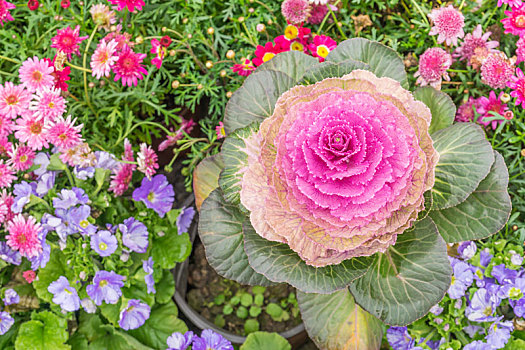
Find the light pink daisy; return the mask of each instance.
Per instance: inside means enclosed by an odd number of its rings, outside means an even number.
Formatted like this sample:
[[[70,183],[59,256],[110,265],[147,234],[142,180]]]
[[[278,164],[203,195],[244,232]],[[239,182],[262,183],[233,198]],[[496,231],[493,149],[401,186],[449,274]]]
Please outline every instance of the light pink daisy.
[[[420,84],[422,86],[429,85],[440,90],[442,78],[448,81],[450,80],[447,70],[452,65],[452,58],[450,54],[441,48],[435,47],[426,50],[420,57],[418,70],[414,75],[414,77],[418,77],[416,84]]]
[[[478,112],[480,115],[478,122],[483,125],[487,126],[491,125],[494,130],[497,128],[498,124],[503,122],[500,120],[486,121],[485,118],[491,118],[496,116],[489,112],[494,112],[504,116],[508,109],[507,104],[502,102],[501,98],[504,94],[504,92],[500,92],[499,96],[497,98],[494,91],[490,91],[489,98],[483,96],[478,99],[479,103],[479,107]]]
[[[508,81],[510,80],[514,73],[514,63],[502,52],[498,51],[489,54],[482,64],[481,68],[481,72],[482,82],[487,85],[495,89],[500,89],[505,88]]]
[[[73,167],[78,166],[82,168],[91,167],[95,165],[96,161],[96,157],[87,143],[83,142],[74,147],[67,150],[60,154],[60,159],[65,163]]]
[[[137,154],[138,170],[146,175],[150,179],[156,172],[159,167],[157,160],[158,160],[157,155],[153,149],[145,143],[141,143],[140,150]]]
[[[145,6],[145,2],[142,0],[108,0],[111,4],[116,5],[118,6],[116,11],[120,11],[126,8],[131,12],[133,12],[136,7],[138,11],[142,10],[143,6]]]
[[[5,214],[4,221],[2,221],[2,223],[10,221],[14,216],[14,214],[11,209],[13,202],[14,204],[14,199],[12,195],[4,188],[0,193],[0,203],[1,203],[7,207],[7,213]]]
[[[16,117],[17,115],[21,115],[24,110],[27,109],[31,100],[31,93],[26,90],[22,85],[15,85],[11,82],[7,82],[3,85],[0,84],[0,113],[5,114],[12,118]]]
[[[42,116],[44,121],[53,121],[64,114],[66,110],[66,105],[67,101],[61,96],[61,91],[53,87],[40,89],[35,93],[34,98],[30,105],[30,110],[34,111],[35,115]]]
[[[0,224],[5,222],[8,214],[8,210],[9,210],[6,204],[0,201]]]
[[[54,71],[53,67],[50,67],[46,61],[35,56],[36,57],[30,58],[23,62],[23,63],[19,70],[19,76],[22,83],[26,88],[30,92],[34,92],[38,89],[42,89],[46,87],[52,87],[54,84],[54,77],[51,75]]]
[[[47,134],[47,138],[48,142],[56,146],[62,152],[78,145],[82,140],[81,135],[81,131],[83,124],[75,126],[76,118],[72,120],[70,114],[65,120],[63,116],[61,116],[54,121],[49,124],[45,127],[45,131]]]
[[[119,163],[119,166],[114,170],[112,175],[110,185],[108,190],[115,193],[116,196],[120,196],[128,189],[132,179],[133,173],[137,167],[135,164],[127,163]],[[124,154],[122,157],[123,160],[127,162],[134,162],[134,157],[132,148],[130,142],[126,139],[124,143]]]
[[[437,42],[440,43],[446,42],[447,45],[458,45],[458,38],[462,38],[464,35],[463,26],[464,28],[464,17],[461,12],[457,10],[451,5],[447,7],[432,10],[428,16],[433,22],[433,26],[428,35],[438,35]]]
[[[517,67],[516,72],[516,76],[512,77],[510,82],[508,82],[507,86],[513,90],[509,95],[516,98],[515,105],[522,105],[522,107],[525,107],[525,76],[521,69]]]
[[[44,129],[44,121],[43,117],[35,114],[31,114],[27,113],[16,121],[16,125],[14,127],[15,132],[15,136],[19,141],[27,144],[31,149],[36,150],[40,150],[43,148],[48,148],[49,146],[46,133]]]
[[[306,21],[310,15],[311,7],[307,0],[284,0],[281,6],[281,11],[284,17],[289,23],[298,24]]]
[[[14,176],[14,172],[12,168],[9,164],[4,163],[4,160],[0,160],[0,188],[5,187],[10,187],[12,181],[16,179],[16,176]]]
[[[92,75],[98,79],[99,79],[103,76],[108,77],[111,71],[111,68],[118,59],[118,56],[115,55],[117,43],[114,39],[108,42],[101,40],[97,48],[91,58],[90,64],[92,69]]]
[[[80,42],[88,38],[88,36],[84,36],[80,37],[79,34],[80,27],[81,26],[77,25],[74,30],[69,27],[57,30],[57,35],[52,38],[52,43],[51,47],[55,48],[59,51],[67,54],[68,59],[71,60],[71,55],[73,54],[80,55],[80,51],[79,46]]]
[[[498,0],[497,6],[500,7],[505,3],[514,8],[520,7],[523,3],[522,4],[522,0]]]
[[[8,153],[10,159],[8,163],[11,165],[14,170],[20,171],[24,171],[28,169],[33,165],[33,161],[35,157],[35,152],[28,146],[21,144],[13,147]]]
[[[9,135],[12,132],[14,124],[13,120],[9,117],[0,113],[0,137],[4,137]]]
[[[7,230],[10,234],[6,237],[7,241],[7,245],[14,250],[19,252],[22,256],[29,258],[36,256],[42,252],[41,242],[38,236],[41,230],[41,226],[34,217],[30,216],[26,219],[22,214],[17,214],[7,225]]]
[[[140,54],[134,52],[126,45],[119,55],[118,59],[113,66],[113,70],[115,74],[114,81],[119,81],[117,80],[122,79],[122,85],[131,87],[137,85],[139,79],[143,79],[143,74],[147,74],[146,70],[142,64],[143,59],[148,55],[144,54]]]
[[[486,49],[490,51],[498,46],[500,44],[496,41],[487,41],[491,34],[491,32],[487,32],[483,34],[481,25],[478,25],[471,34],[471,33],[466,34],[463,42],[460,47],[455,50],[454,57],[459,58],[459,60],[467,60],[467,65],[471,65],[470,61],[471,57],[475,55],[475,49],[480,48]]]
[[[525,4],[517,8],[515,8],[511,11],[505,11],[505,15],[509,16],[501,20],[505,29],[505,33],[508,33],[522,37],[525,33]]]
[[[12,147],[12,143],[10,142],[6,136],[0,136],[0,156],[7,156],[8,152]]]
[[[17,7],[13,4],[4,0],[0,0],[0,23],[3,27],[4,22],[11,21],[15,20],[14,19],[10,13],[9,10],[14,9]]]
[[[521,62],[525,62],[525,38],[521,38],[517,41],[516,46],[516,58],[517,56],[516,64],[518,64]]]

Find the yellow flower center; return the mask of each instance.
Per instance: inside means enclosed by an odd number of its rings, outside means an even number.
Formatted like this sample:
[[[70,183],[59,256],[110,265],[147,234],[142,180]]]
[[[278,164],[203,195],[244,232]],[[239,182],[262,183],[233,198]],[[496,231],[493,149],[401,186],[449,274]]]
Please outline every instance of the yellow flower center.
[[[293,42],[291,45],[291,49],[295,51],[304,51],[304,47],[301,43],[297,42]]]
[[[102,280],[101,282],[100,280],[99,287],[104,287],[108,284],[107,280]]]
[[[518,15],[516,18],[515,23],[516,27],[520,28],[524,28],[525,26],[525,15]]]
[[[148,201],[153,202],[153,201],[155,198],[155,194],[154,192],[150,192],[147,197]]]
[[[319,46],[318,46],[316,51],[317,55],[321,57],[326,58],[330,51],[328,47],[325,45],[321,45]]]
[[[284,34],[287,40],[292,40],[298,37],[299,31],[297,27],[293,25],[288,25],[285,29]]]
[[[103,251],[104,251],[108,248],[106,244],[103,242],[102,241],[99,245],[99,249]]]
[[[42,80],[43,76],[41,72],[37,71],[35,71],[34,73],[33,71],[32,77],[35,81],[40,82]]]
[[[54,102],[50,102],[48,105],[49,108],[53,109],[55,106]]]
[[[272,59],[275,55],[274,53],[268,52],[264,54],[263,59],[262,57],[263,62],[266,62]]]
[[[85,229],[86,228],[89,226],[89,222],[87,220],[83,220],[79,223],[81,227]]]
[[[74,294],[66,288],[65,287],[64,292],[65,292],[71,295],[72,294]]]
[[[25,163],[28,159],[27,155],[22,155],[19,160],[21,161],[19,162]]]
[[[14,105],[18,103],[18,100],[16,96],[15,95],[11,95],[6,98],[6,101],[9,106],[10,105]]]

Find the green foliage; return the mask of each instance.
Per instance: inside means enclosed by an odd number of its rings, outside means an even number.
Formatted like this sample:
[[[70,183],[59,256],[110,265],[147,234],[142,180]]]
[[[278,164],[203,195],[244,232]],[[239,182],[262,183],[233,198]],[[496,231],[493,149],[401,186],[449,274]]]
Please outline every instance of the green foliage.
[[[70,346],[65,344],[69,336],[67,330],[67,320],[58,316],[51,312],[47,311],[37,313],[36,312],[31,315],[31,320],[23,323],[20,327],[15,344],[15,350],[47,350],[49,349],[64,350],[72,349]]]
[[[246,340],[240,348],[240,350],[291,350],[291,346],[286,339],[279,335],[275,333],[261,332],[254,332],[249,334]]]

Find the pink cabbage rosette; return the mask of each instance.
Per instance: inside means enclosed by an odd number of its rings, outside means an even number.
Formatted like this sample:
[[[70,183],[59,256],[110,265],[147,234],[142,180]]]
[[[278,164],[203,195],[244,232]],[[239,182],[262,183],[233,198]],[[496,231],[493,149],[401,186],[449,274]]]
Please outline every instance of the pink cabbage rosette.
[[[384,251],[396,242],[396,238],[411,226],[424,208],[424,193],[434,186],[434,171],[439,157],[428,132],[431,120],[431,112],[422,102],[418,101],[395,80],[385,77],[379,78],[369,71],[355,70],[340,78],[328,78],[308,86],[296,86],[284,93],[277,101],[273,115],[262,122],[258,131],[246,140],[248,157],[247,168],[241,181],[240,202],[249,212],[249,219],[257,234],[268,240],[285,243],[309,265],[319,267],[338,264],[345,260]]]

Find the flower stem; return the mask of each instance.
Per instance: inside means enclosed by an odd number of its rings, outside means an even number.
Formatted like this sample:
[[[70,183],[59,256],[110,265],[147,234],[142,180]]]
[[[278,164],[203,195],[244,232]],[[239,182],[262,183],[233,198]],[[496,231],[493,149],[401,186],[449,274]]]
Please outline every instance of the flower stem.
[[[92,70],[81,67],[73,64],[69,62],[65,62],[65,64],[75,69],[88,73],[92,73]]]
[[[469,73],[469,71],[467,70],[451,69],[448,69],[449,72],[462,73]]]
[[[4,56],[0,55],[0,59],[11,62],[17,64],[21,63],[20,62],[14,59]]]
[[[86,68],[87,56],[89,49],[91,43],[94,37],[94,36],[98,29],[98,25],[95,25],[95,26],[89,38],[84,51],[83,60],[82,71],[83,69],[84,88],[86,100],[86,102],[89,108],[96,114],[96,113],[92,106],[90,102],[88,90],[87,79],[87,74],[88,70]]]

